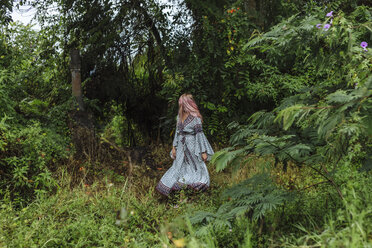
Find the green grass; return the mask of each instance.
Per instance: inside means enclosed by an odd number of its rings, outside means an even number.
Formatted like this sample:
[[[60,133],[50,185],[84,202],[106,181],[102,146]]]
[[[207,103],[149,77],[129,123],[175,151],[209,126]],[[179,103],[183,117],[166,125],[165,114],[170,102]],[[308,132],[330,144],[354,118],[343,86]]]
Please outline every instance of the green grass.
[[[215,211],[221,203],[220,194],[225,188],[258,172],[257,163],[234,174],[230,171],[219,173],[209,166],[212,186],[207,192],[193,195],[193,200],[182,204],[177,208],[173,208],[172,201],[163,199],[155,190],[155,186],[165,170],[150,170],[143,165],[134,166],[133,174],[129,177],[115,174],[112,170],[103,170],[94,180],[85,176],[78,182],[76,177],[61,170],[55,175],[59,182],[59,188],[55,193],[40,195],[26,207],[21,209],[9,201],[1,201],[0,206],[0,248],[35,247],[190,247],[313,247],[371,247],[371,208],[372,204],[370,190],[372,183],[368,176],[353,183],[351,182],[344,187],[345,200],[338,205],[336,211],[334,206],[327,208],[325,189],[316,188],[309,192],[304,192],[302,200],[290,204],[269,214],[266,219],[266,226],[262,234],[258,234],[258,224],[243,216],[237,218],[232,227],[217,231],[200,226],[192,226],[187,216],[192,216],[198,211]],[[273,175],[282,181],[285,188],[290,182],[295,187],[304,180],[300,177],[310,177],[290,170],[285,176],[273,169]],[[92,185],[86,185],[87,181],[94,181]],[[122,210],[124,215],[116,215]]]
[[[293,225],[301,232],[301,235],[293,235],[283,236],[282,243],[286,247],[309,247],[356,248],[363,247],[368,248],[372,247],[372,197],[371,190],[372,182],[371,177],[367,177],[361,176],[357,182],[349,182],[345,187],[343,191],[345,197],[342,201],[342,205],[334,213],[325,209],[324,224],[319,226],[316,219],[311,219],[311,226],[305,226],[301,223],[297,223]],[[308,219],[312,217],[310,215]]]
[[[118,182],[109,179],[115,179],[110,171],[111,177],[107,176],[100,180],[96,180],[92,185],[85,185],[83,179],[79,185],[72,186],[72,181],[76,181],[64,171],[59,173],[60,186],[58,191],[54,194],[39,195],[33,202],[23,209],[18,209],[9,202],[0,204],[0,247],[8,248],[19,247],[163,247],[172,243],[168,238],[170,223],[180,216],[202,209],[209,209],[214,207],[220,191],[219,186],[214,184],[208,192],[196,195],[193,202],[181,204],[177,209],[172,207],[171,202],[164,199],[154,190],[158,180],[165,171],[157,171],[155,177],[149,173],[145,173],[141,167],[136,167],[136,170],[130,179]],[[128,215],[117,223],[117,212],[124,208]],[[176,240],[185,234],[174,232],[172,239]]]

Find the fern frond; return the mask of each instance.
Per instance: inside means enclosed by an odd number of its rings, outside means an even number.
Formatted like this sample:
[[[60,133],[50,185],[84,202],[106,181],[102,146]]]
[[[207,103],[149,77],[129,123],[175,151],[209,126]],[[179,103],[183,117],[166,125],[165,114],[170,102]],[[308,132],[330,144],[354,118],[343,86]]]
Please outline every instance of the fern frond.
[[[193,224],[206,224],[212,221],[218,217],[213,213],[212,213],[205,211],[201,211],[197,213],[194,216],[190,217],[190,222]]]
[[[232,151],[224,150],[218,153],[212,163],[216,165],[216,170],[217,172],[221,171],[227,167],[229,163],[235,159],[239,156],[243,156],[246,155],[245,150],[246,149],[237,149],[239,150]]]
[[[347,94],[347,92],[343,90],[339,90],[333,93],[328,95],[326,98],[327,99],[329,103],[346,103],[351,101],[355,99],[357,97],[350,94]]]
[[[303,114],[304,110],[303,109],[304,106],[301,104],[296,104],[296,105],[289,107],[280,111],[275,119],[276,122],[282,122],[284,131],[285,130],[287,130],[290,128],[297,117]]]

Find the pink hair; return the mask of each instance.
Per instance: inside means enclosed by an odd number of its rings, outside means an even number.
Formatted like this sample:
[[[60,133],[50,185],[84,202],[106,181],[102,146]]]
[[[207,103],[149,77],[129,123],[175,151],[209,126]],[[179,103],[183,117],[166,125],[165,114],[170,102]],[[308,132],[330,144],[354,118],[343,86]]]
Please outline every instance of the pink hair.
[[[193,98],[191,94],[183,94],[179,99],[178,104],[179,102],[179,112],[178,114],[179,118],[179,122],[181,122],[184,113],[187,113],[195,117],[199,117],[202,121],[202,116],[199,111],[198,107]]]

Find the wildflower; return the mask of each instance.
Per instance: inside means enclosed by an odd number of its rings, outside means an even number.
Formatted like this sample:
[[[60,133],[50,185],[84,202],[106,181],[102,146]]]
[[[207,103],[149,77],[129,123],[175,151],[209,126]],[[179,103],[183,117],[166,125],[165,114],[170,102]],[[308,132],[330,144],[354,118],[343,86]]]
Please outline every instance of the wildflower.
[[[157,170],[163,170],[163,168],[157,168]]]
[[[172,240],[174,244],[177,248],[181,248],[186,246],[186,242],[184,238],[183,238],[176,240]]]
[[[80,167],[79,170],[80,171],[84,171],[86,169],[84,167]]]
[[[326,32],[331,26],[330,24],[325,24],[323,28]]]
[[[238,10],[240,10],[239,6],[237,9]]]
[[[322,24],[317,24],[316,26],[318,29],[322,27]]]
[[[325,15],[328,17],[332,17],[333,15],[333,11],[331,11]]]
[[[368,46],[368,43],[364,41],[363,42],[362,41],[360,45],[364,50],[365,51],[369,51],[365,48]]]

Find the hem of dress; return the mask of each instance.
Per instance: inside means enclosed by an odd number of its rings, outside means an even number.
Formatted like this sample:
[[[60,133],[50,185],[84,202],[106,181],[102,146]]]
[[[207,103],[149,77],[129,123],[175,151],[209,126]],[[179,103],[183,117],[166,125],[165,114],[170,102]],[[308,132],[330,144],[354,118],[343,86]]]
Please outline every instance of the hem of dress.
[[[183,189],[189,188],[194,190],[195,191],[200,191],[200,192],[204,191],[209,188],[209,184],[208,186],[207,184],[198,182],[199,183],[186,184],[178,182],[174,184],[174,186],[170,188],[165,185],[160,181],[156,187],[156,190],[161,194],[165,196],[169,196],[169,194],[173,191],[179,191]]]

